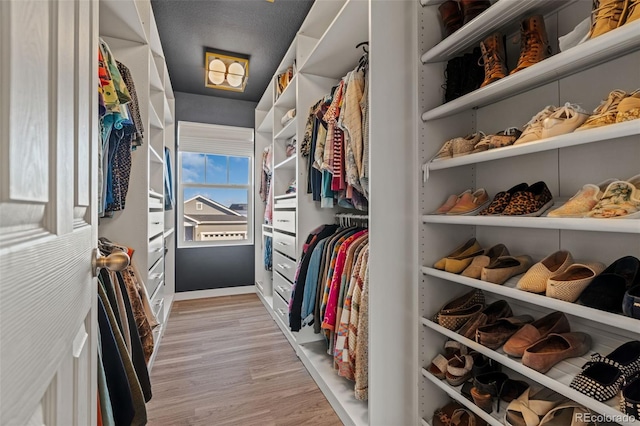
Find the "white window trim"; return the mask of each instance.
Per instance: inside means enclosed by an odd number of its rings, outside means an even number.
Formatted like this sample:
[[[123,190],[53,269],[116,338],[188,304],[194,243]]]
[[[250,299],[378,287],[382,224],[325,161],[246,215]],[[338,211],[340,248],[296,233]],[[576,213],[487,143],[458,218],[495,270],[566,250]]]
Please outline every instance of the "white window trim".
[[[177,248],[214,247],[254,245],[255,232],[254,228],[255,218],[254,204],[255,192],[254,166],[255,162],[254,153],[254,129],[230,126],[225,126],[179,121],[177,135],[177,154],[178,160],[176,169],[177,201],[176,199],[178,220],[177,232],[178,236]],[[245,189],[249,190],[247,202],[247,230],[248,238],[244,240],[200,241],[185,241],[185,236],[183,220],[184,214],[184,205],[183,192],[184,186],[191,187],[199,184],[182,184],[182,152],[198,152],[198,153],[249,157],[249,185],[228,185],[202,184],[203,187],[217,187]],[[217,147],[210,146],[214,143],[219,143]]]

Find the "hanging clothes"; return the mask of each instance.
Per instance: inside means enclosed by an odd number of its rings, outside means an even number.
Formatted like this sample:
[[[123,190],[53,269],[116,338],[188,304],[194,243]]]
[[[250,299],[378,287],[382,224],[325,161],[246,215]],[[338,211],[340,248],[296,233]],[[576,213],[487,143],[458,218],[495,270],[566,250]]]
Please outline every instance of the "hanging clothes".
[[[172,210],[175,204],[173,191],[172,158],[171,151],[168,147],[164,147],[164,206],[165,210]]]

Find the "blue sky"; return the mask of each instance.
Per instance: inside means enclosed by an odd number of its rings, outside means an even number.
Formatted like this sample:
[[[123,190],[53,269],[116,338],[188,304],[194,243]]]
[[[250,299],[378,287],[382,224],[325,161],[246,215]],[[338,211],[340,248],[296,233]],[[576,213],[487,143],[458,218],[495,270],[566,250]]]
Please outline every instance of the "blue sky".
[[[245,157],[237,157],[183,152],[182,157],[182,181],[185,185],[189,183],[212,184],[249,184],[249,159]],[[184,200],[188,200],[194,196],[201,195],[227,206],[236,203],[248,203],[248,191],[243,189],[197,188],[184,187]]]

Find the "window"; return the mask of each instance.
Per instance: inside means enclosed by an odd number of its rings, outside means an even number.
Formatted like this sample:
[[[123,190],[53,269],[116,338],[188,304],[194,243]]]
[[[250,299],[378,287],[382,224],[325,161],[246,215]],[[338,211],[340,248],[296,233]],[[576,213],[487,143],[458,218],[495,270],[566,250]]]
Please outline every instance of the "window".
[[[245,244],[253,244],[253,129],[180,122],[178,128],[178,163],[179,175],[178,214],[183,220],[179,227],[179,247]]]

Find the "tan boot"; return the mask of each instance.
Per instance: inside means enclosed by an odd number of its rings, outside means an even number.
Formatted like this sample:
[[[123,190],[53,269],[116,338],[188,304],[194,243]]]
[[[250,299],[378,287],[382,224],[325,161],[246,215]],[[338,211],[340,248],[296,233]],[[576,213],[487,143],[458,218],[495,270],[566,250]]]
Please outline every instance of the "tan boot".
[[[592,16],[592,25],[589,38],[594,38],[617,28],[624,23],[623,19],[624,17],[626,5],[630,0],[594,0]]]
[[[483,87],[507,75],[506,56],[502,34],[496,32],[480,43],[482,55],[477,65],[484,66],[485,73],[485,77],[481,87]]]
[[[520,57],[518,61],[517,67],[509,73],[512,74],[537,63],[551,56],[551,50],[546,31],[544,20],[541,15],[535,15],[522,21],[521,26],[521,48]]]
[[[625,17],[624,24],[637,20],[640,20],[640,0],[626,0],[626,4]]]

